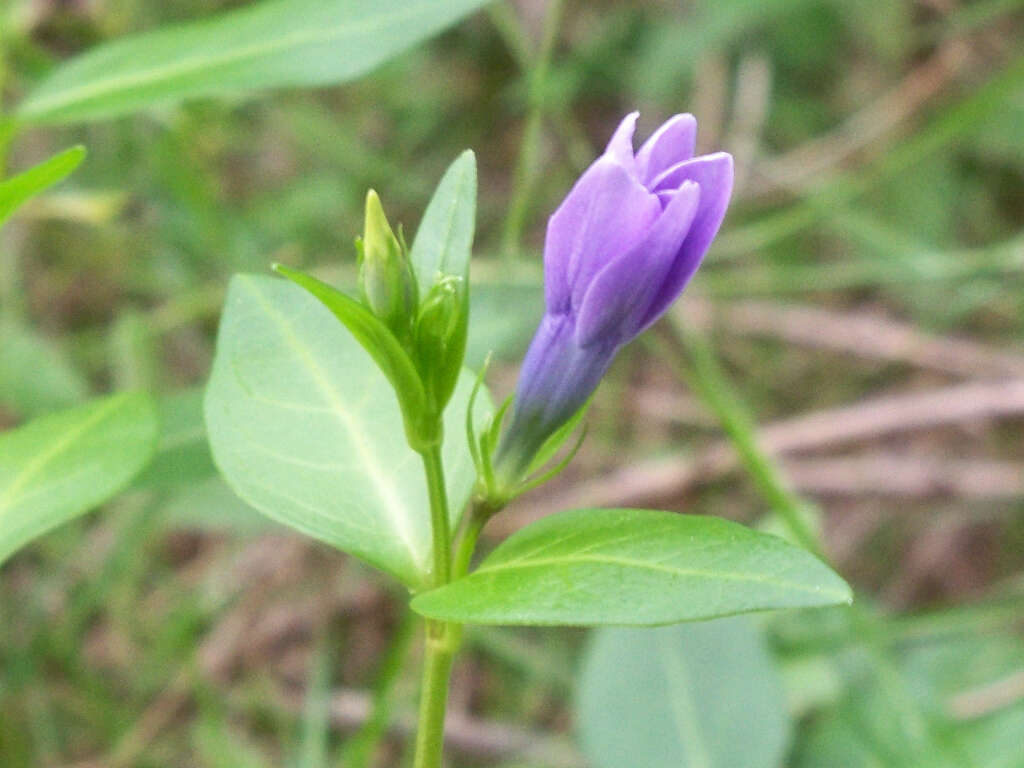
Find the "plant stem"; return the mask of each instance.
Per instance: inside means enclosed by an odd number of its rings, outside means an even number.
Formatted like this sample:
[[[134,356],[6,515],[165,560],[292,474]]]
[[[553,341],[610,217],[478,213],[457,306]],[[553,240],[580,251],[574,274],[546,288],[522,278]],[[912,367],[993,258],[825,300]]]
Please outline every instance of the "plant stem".
[[[816,532],[807,519],[816,517],[814,508],[790,489],[777,465],[765,454],[757,443],[754,422],[736,393],[705,338],[671,314],[673,329],[689,356],[693,367],[690,383],[713,412],[735,448],[755,485],[774,511],[781,517],[790,533],[805,548],[824,558]]]
[[[449,511],[440,446],[439,443],[421,453],[427,480],[432,531],[434,569],[432,583],[435,587],[447,584],[451,577],[451,539],[449,521]]]
[[[455,552],[453,568],[453,577],[457,579],[466,575],[481,531],[486,523],[497,510],[485,505],[480,505],[475,502],[471,505],[466,526]]]
[[[428,620],[425,625],[425,640],[420,707],[415,749],[414,768],[440,768],[443,750],[445,714],[452,663],[461,637],[461,625]],[[439,443],[421,453],[426,474],[431,516],[434,566],[431,582],[435,588],[451,582],[452,559],[449,511],[440,446]]]
[[[450,676],[460,628],[456,625],[427,620],[421,695],[414,764],[414,768],[440,768],[442,760],[445,715]]]

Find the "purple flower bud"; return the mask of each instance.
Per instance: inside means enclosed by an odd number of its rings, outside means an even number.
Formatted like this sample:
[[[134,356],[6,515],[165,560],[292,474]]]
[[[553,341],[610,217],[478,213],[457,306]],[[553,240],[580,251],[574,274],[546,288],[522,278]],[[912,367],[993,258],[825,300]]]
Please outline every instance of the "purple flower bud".
[[[733,157],[723,152],[694,157],[696,122],[691,114],[676,115],[660,127],[634,155],[632,139],[638,114],[633,112],[622,121],[603,154],[587,169],[549,220],[544,253],[546,311],[523,363],[510,426],[502,440],[494,463],[500,476],[513,483],[523,475],[541,445],[589,399],[619,349],[660,317],[690,280],[718,231],[728,206],[733,180]]]

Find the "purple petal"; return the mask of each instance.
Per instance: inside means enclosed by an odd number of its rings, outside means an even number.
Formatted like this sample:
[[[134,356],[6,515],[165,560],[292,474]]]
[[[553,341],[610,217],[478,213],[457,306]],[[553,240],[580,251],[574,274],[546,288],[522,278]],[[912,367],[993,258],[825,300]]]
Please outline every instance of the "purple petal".
[[[663,190],[655,193],[664,211],[668,206],[679,190],[673,189],[671,190]]]
[[[634,175],[636,175],[636,162],[634,157],[633,140],[636,124],[639,114],[638,112],[632,112],[623,119],[612,136],[604,153],[611,157]]]
[[[638,332],[653,323],[667,308],[683,289],[698,267],[722,223],[731,195],[733,179],[733,160],[730,154],[721,152],[703,156],[679,164],[664,174],[659,186],[674,188],[687,182],[696,182],[700,187],[700,201],[690,229],[676,255],[674,262],[640,326]]]
[[[661,206],[656,196],[648,192],[639,181],[617,162],[606,155],[598,159],[583,175],[549,221],[544,250],[546,305],[550,313],[564,313],[579,305],[588,284],[601,267],[630,250],[634,244],[643,238],[651,224],[661,214]]]
[[[596,276],[585,296],[577,318],[577,342],[584,348],[597,343],[623,344],[638,333],[650,306],[673,267],[676,255],[688,236],[701,203],[701,190],[697,183],[685,183],[679,189],[666,210],[651,229],[647,237],[631,251],[608,265]]]
[[[647,140],[636,154],[637,171],[642,181],[653,189],[650,182],[659,174],[682,161],[691,159],[695,149],[697,129],[696,119],[690,114],[677,114],[661,125]]]
[[[502,437],[495,462],[498,473],[516,481],[526,469],[533,457],[550,434],[569,419],[586,401],[596,388],[614,357],[616,348],[597,345],[582,349],[576,342],[575,326],[572,316],[546,314],[540,324],[523,361],[517,386],[511,424]]]

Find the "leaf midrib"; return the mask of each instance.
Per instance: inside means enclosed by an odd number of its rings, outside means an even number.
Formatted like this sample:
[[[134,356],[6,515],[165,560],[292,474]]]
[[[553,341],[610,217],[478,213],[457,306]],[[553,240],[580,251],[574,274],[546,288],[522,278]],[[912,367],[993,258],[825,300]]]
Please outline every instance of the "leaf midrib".
[[[584,554],[544,558],[481,566],[473,574],[490,573],[501,571],[526,569],[575,563],[598,563],[668,573],[682,577],[692,577],[758,583],[819,595],[831,595],[845,601],[848,596],[843,592],[812,587],[794,582],[748,573],[710,571],[691,568],[683,568],[645,561],[600,554]]]
[[[423,563],[408,529],[406,517],[401,513],[406,507],[394,493],[391,483],[380,474],[375,455],[362,439],[362,433],[357,427],[338,393],[308,347],[295,332],[291,322],[271,304],[252,280],[239,281],[248,287],[249,291],[271,320],[277,324],[289,346],[305,362],[314,382],[330,403],[332,413],[352,439],[352,444],[368,477],[381,500],[395,531],[409,553],[412,565],[418,569],[422,569]]]
[[[14,508],[19,499],[18,494],[22,490],[49,465],[70,448],[87,433],[101,423],[114,411],[125,402],[125,397],[113,399],[75,427],[66,431],[59,440],[55,441],[24,465],[22,470],[0,494],[0,516]]]

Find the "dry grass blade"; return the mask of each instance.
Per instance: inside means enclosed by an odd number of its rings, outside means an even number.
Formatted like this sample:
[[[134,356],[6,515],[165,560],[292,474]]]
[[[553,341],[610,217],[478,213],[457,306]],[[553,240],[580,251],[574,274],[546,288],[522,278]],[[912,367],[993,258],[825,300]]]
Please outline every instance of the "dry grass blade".
[[[958,38],[943,45],[931,57],[911,71],[898,84],[844,122],[836,131],[801,145],[793,150],[755,166],[754,175],[744,189],[746,194],[756,196],[780,190],[797,190],[812,186],[821,179],[822,174],[838,169],[841,164],[872,143],[885,137],[911,118],[933,98],[944,91],[954,78],[962,75],[970,59],[970,45]]]
[[[846,496],[877,495],[917,498],[968,497],[993,500],[1024,498],[1024,465],[1013,462],[978,459],[945,459],[897,454],[886,452],[854,457],[803,459],[793,459],[782,462],[786,475],[798,491],[817,495]]]

